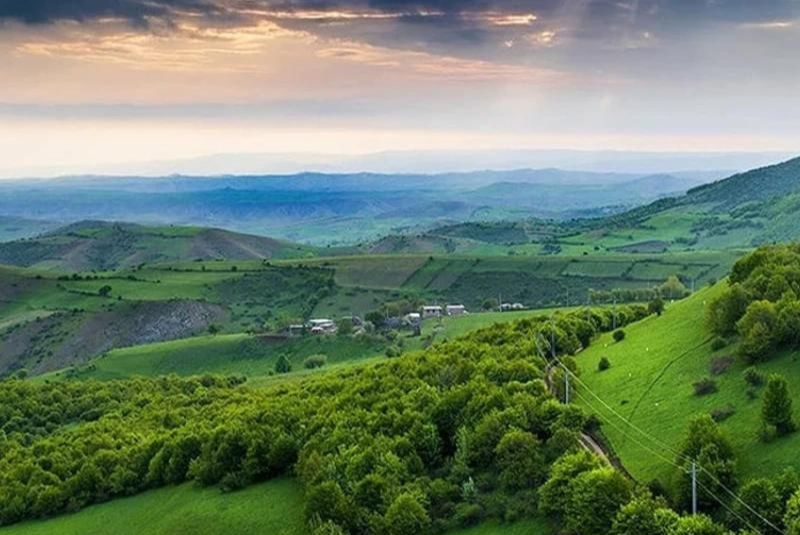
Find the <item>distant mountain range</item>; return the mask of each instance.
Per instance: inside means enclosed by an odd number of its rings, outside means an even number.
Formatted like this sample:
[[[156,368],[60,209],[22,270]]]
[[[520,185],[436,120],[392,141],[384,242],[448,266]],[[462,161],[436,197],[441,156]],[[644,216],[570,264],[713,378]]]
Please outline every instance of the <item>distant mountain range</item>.
[[[765,165],[792,157],[789,153],[765,152],[660,152],[514,149],[506,150],[469,149],[465,150],[394,150],[363,154],[266,153],[216,154],[167,161],[137,162],[89,167],[56,166],[0,169],[0,177],[39,177],[83,173],[118,175],[162,176],[176,174],[205,176],[234,175],[296,174],[308,171],[342,174],[365,172],[389,174],[469,172],[490,169],[500,170],[554,168],[603,173],[609,172],[643,174],[720,171],[725,175]]]
[[[369,247],[381,252],[412,252],[416,250],[428,252],[465,252],[499,246],[531,252],[548,253],[569,252],[587,254],[601,250],[644,253],[747,248],[770,242],[800,240],[800,157],[782,163],[753,170],[689,189],[685,194],[666,197],[630,210],[594,218],[571,221],[542,221],[466,222],[444,226],[413,236],[387,236]],[[663,190],[661,184],[681,186],[674,178],[665,182],[656,177],[645,177],[626,184],[627,191],[632,197],[640,185],[649,193]],[[525,198],[528,194],[526,185],[507,185],[499,184],[486,189],[486,196],[492,196],[493,192]],[[580,187],[574,189],[573,201],[580,198],[582,191]],[[540,249],[523,248],[532,244],[540,244]]]
[[[598,173],[552,169],[432,174],[389,175],[368,173],[334,174],[305,173],[296,175],[202,177],[106,177],[84,176],[55,179],[0,182],[0,215],[65,224],[86,219],[124,221],[140,223],[211,226],[317,245],[354,243],[373,240],[388,234],[426,231],[435,226],[466,221],[518,220],[532,218],[567,219],[617,213],[668,195],[678,195],[695,186],[720,178],[716,172],[705,172],[649,175],[618,173]],[[33,224],[30,233],[19,232],[15,237],[36,235],[42,229]]]

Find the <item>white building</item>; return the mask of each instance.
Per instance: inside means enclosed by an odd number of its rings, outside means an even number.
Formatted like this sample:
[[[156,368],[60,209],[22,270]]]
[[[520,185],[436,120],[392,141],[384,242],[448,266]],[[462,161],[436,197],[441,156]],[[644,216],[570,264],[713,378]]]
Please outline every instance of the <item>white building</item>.
[[[463,315],[468,313],[464,305],[446,305],[446,314],[449,316],[456,316]]]
[[[335,322],[333,320],[321,318],[322,319],[313,319],[309,320],[308,325],[310,332],[317,335],[324,334],[332,334],[336,333],[337,329]]]
[[[430,305],[422,307],[422,318],[428,318],[441,317],[443,313],[442,306]]]
[[[413,312],[405,315],[405,319],[409,322],[415,323],[420,321],[422,318],[420,313],[418,313]]]

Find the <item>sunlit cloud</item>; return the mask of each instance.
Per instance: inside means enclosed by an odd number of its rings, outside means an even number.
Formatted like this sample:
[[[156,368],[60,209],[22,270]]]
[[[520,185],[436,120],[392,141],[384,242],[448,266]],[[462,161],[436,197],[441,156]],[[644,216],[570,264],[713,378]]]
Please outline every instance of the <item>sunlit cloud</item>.
[[[523,82],[535,82],[546,85],[565,84],[574,79],[571,75],[551,69],[539,69],[526,66],[442,56],[413,51],[401,51],[352,42],[344,42],[319,50],[317,54],[321,57],[355,62],[380,67],[389,67],[402,70],[408,74],[431,79],[443,79],[469,81],[484,81],[499,80]]]
[[[306,32],[286,29],[271,21],[260,21],[254,26],[226,28],[201,27],[188,22],[179,24],[169,32],[140,32],[122,29],[112,19],[92,31],[77,29],[70,25],[55,39],[26,41],[16,47],[16,53],[53,57],[61,57],[85,62],[119,64],[139,69],[158,70],[187,70],[202,68],[220,71],[233,71],[250,70],[258,67],[222,61],[225,57],[250,56],[261,53],[267,43],[283,38],[290,38],[312,43],[315,38]]]
[[[798,27],[798,22],[791,20],[783,20],[779,21],[773,21],[753,23],[746,23],[741,25],[742,27],[747,29],[768,30],[784,30]]]

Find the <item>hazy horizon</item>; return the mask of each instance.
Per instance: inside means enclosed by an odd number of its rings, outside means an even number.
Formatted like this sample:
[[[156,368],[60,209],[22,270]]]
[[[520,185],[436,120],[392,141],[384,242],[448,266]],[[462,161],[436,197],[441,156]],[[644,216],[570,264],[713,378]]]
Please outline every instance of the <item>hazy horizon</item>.
[[[39,168],[63,171],[244,153],[364,154],[381,151],[551,149],[658,151],[788,152],[800,146],[800,110],[796,104],[800,81],[794,50],[800,48],[800,4],[793,0],[695,2],[684,0],[564,0],[397,1],[150,0],[98,1],[12,0],[0,4],[0,146],[4,147],[0,175]]]

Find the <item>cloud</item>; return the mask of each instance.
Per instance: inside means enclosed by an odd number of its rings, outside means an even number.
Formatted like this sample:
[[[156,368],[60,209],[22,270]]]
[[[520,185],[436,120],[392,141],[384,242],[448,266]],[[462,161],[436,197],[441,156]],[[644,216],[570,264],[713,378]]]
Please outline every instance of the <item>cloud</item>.
[[[354,42],[344,42],[323,48],[316,53],[320,57],[337,59],[380,67],[389,67],[420,78],[439,80],[466,81],[504,81],[522,83],[534,83],[540,86],[563,85],[573,81],[574,77],[556,70],[535,68],[527,66],[435,55],[422,52],[393,50]]]

